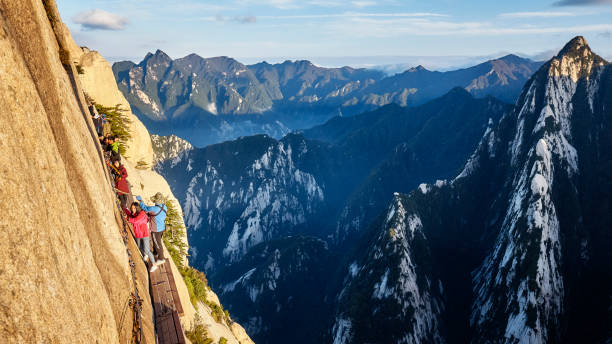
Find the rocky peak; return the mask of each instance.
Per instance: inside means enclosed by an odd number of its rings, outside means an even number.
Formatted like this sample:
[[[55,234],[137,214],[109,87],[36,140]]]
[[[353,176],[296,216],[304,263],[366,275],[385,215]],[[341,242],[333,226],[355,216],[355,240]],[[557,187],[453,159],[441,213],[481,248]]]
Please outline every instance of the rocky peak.
[[[175,135],[165,136],[151,135],[151,139],[153,147],[154,156],[153,161],[156,164],[170,159],[174,159],[172,163],[175,164],[179,162],[184,154],[182,153],[190,151],[194,148],[189,142]]]
[[[587,52],[592,53],[585,38],[582,36],[576,36],[565,45],[560,51],[557,56],[558,57],[568,54],[577,53],[584,51],[589,51]]]
[[[172,62],[172,60],[166,53],[159,49],[158,48],[154,54],[150,53],[147,53],[147,54],[141,63],[141,65],[158,64],[166,64],[166,65]]]
[[[510,65],[515,64],[517,65],[525,63],[534,62],[529,59],[523,58],[514,54],[509,54],[504,56],[497,59],[492,60],[491,62],[500,61],[505,62],[505,63]]]
[[[524,59],[514,54],[508,54],[498,59],[499,60],[507,60],[509,61],[524,60]]]
[[[215,69],[221,72],[225,71],[230,73],[234,73],[238,71],[246,71],[247,67],[245,65],[234,59],[226,56],[219,56],[205,59],[209,65],[210,65]]]
[[[157,49],[154,55],[154,56],[162,58],[171,59],[166,53],[159,49]]]
[[[414,73],[415,72],[424,72],[429,71],[426,68],[421,65],[418,65],[418,66],[408,69],[408,72]]]
[[[593,68],[607,64],[605,60],[596,54],[592,52],[586,40],[581,36],[577,36],[568,42],[550,62],[549,75],[557,77],[568,76],[574,83],[580,79],[589,77]]]

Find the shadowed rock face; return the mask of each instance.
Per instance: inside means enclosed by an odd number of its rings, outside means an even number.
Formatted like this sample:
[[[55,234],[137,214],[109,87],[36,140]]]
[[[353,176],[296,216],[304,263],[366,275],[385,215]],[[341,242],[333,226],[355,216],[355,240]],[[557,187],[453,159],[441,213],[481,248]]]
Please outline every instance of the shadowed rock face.
[[[584,38],[576,37],[531,77],[513,111],[503,116],[498,124],[489,128],[463,170],[454,180],[433,185],[423,184],[409,194],[396,196],[384,217],[380,217],[358,248],[346,272],[342,291],[338,296],[338,306],[332,334],[335,343],[361,343],[416,342],[411,338],[424,338],[428,342],[442,342],[434,337],[441,332],[442,340],[449,343],[609,343],[611,330],[610,316],[612,236],[609,229],[612,222],[610,176],[612,136],[610,117],[612,70],[609,64],[590,50]],[[414,224],[408,237],[395,220],[403,212],[402,224]],[[409,312],[399,313],[405,305],[413,306]],[[391,323],[392,331],[380,331]],[[403,250],[393,250],[399,241]]]

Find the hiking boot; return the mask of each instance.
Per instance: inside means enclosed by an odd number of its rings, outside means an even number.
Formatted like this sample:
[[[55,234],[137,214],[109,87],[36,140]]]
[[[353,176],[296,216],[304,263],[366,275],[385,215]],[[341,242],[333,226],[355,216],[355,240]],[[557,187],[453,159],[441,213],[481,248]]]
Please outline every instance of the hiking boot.
[[[153,271],[157,270],[157,265],[155,264],[153,264],[149,270],[150,273],[155,272]]]
[[[155,261],[157,262],[154,264],[159,265],[160,265],[164,264],[166,260],[164,259],[160,259]]]
[[[145,255],[144,258],[144,262],[147,263],[148,263],[150,259],[148,255]]]

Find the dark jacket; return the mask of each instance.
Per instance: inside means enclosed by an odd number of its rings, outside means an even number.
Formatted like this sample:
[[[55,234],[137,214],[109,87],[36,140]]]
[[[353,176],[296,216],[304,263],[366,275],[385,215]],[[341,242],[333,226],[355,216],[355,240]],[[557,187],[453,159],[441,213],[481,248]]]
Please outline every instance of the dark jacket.
[[[111,162],[113,162],[116,160],[121,160],[121,157],[119,151],[119,147],[117,142],[113,143],[115,144],[107,144],[104,148],[104,149],[109,155]]]

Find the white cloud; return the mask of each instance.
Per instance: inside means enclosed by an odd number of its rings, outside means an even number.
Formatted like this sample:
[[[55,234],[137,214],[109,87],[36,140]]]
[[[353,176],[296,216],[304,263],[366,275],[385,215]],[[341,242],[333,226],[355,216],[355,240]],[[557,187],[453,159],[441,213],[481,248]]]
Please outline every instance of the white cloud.
[[[327,7],[329,8],[334,7],[338,7],[343,5],[346,4],[340,1],[330,0],[309,0],[311,1],[306,1],[305,4],[309,6]]]
[[[361,0],[359,1],[351,1],[351,4],[355,7],[362,8],[372,6],[374,6],[378,4],[374,1]]]
[[[446,17],[446,15],[437,13],[419,12],[409,13],[411,12],[403,13],[371,13],[349,12],[344,12],[346,13],[330,14],[299,15],[273,16],[260,16],[259,19],[306,19],[349,18],[366,18],[371,17],[378,18],[382,18],[386,17],[391,18],[401,18],[436,17]]]
[[[559,6],[578,6],[597,5],[612,4],[612,0],[562,0],[555,2],[554,5]]]
[[[337,35],[341,37],[351,36],[380,38],[385,37],[395,37],[408,35],[421,36],[479,36],[512,35],[539,34],[576,33],[600,32],[612,29],[612,24],[602,24],[555,26],[545,26],[521,25],[512,27],[506,26],[497,26],[490,22],[458,22],[443,20],[436,18],[369,18],[357,17],[330,23],[328,27],[328,33]]]
[[[241,6],[255,5],[259,5],[273,7],[280,9],[294,9],[302,7],[297,1],[291,0],[237,0],[236,3]]]
[[[543,18],[564,17],[568,17],[577,16],[577,13],[565,12],[513,12],[511,13],[503,13],[499,15],[499,17],[508,18]]]
[[[298,9],[308,7],[321,7],[328,8],[345,6],[348,2],[339,0],[237,0],[237,4],[247,5],[251,4],[267,6],[285,10],[290,9]],[[360,8],[376,4],[375,2],[366,0],[356,0],[349,3]]]
[[[256,23],[257,19],[255,16],[250,15],[244,16],[240,16],[226,17],[222,15],[217,15],[215,18],[216,21],[222,22],[226,22],[231,21],[246,24]]]
[[[251,18],[253,23],[257,20],[284,20],[307,19],[340,19],[363,18],[408,18],[443,17],[447,17],[447,15],[435,13],[429,13],[425,12],[421,13],[417,12],[413,13],[371,13],[347,12],[346,13],[332,14],[295,15],[271,15],[265,16],[225,17],[221,15],[201,17],[192,19],[198,21],[229,21],[227,20],[241,21],[240,18]],[[304,25],[304,23],[299,23],[299,25]]]
[[[79,13],[72,18],[72,21],[77,24],[81,24],[82,28],[89,30],[123,30],[129,22],[128,18],[99,9],[92,9],[94,10],[84,11]]]

